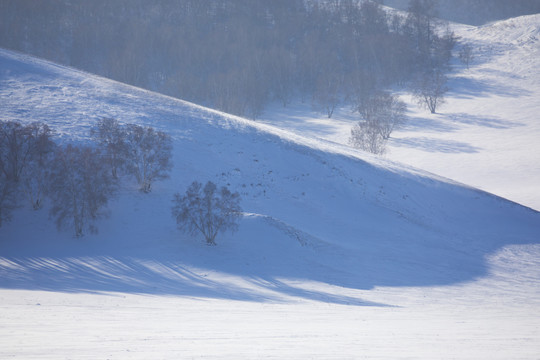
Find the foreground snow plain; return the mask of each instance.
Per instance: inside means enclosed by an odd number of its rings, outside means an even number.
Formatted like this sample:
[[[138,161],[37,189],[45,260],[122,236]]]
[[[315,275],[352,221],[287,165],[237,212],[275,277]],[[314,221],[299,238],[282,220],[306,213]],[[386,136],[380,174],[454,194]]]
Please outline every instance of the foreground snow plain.
[[[326,358],[537,359],[540,347],[540,238],[540,217],[537,212],[489,194],[422,171],[362,153],[339,144],[240,119],[4,50],[0,52],[0,102],[2,118],[23,121],[43,120],[57,131],[59,142],[86,142],[90,126],[103,116],[152,126],[169,132],[175,139],[173,178],[155,185],[152,194],[140,194],[129,181],[109,207],[112,216],[99,222],[99,234],[75,240],[68,231],[57,232],[45,211],[18,210],[12,222],[0,229],[0,358],[31,359]],[[245,215],[238,232],[220,237],[216,248],[177,232],[169,210],[172,193],[184,190],[192,180],[224,182],[242,193]],[[319,137],[326,127],[317,126]]]

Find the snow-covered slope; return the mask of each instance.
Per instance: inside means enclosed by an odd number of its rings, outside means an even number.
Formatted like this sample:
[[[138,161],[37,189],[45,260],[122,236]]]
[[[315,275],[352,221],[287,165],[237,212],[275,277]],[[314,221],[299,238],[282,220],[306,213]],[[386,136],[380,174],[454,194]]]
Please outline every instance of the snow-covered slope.
[[[437,109],[438,113],[433,115],[418,106],[409,93],[401,92],[401,99],[408,104],[409,123],[402,129],[393,133],[389,142],[387,158],[423,169],[487,191],[536,209],[540,210],[540,124],[538,117],[540,111],[540,13],[502,21],[479,27],[450,24],[459,39],[456,56],[461,45],[467,43],[473,47],[474,57],[469,70],[455,58],[448,85],[449,89],[445,104]],[[329,120],[323,115],[312,112],[308,104],[297,104],[291,109],[276,108],[267,112],[263,117],[263,121],[311,136],[317,136],[342,144],[347,144],[351,129],[357,118],[348,107],[342,108]]]
[[[456,26],[455,30],[462,42],[471,44],[476,55],[469,70],[457,63],[448,86],[450,90],[446,104],[440,108],[439,114],[432,116],[414,109],[409,127],[398,133],[391,143],[391,153],[389,157],[486,190],[536,209],[540,209],[540,126],[538,119],[540,112],[540,14],[503,21],[477,28]]]
[[[381,160],[336,143],[304,137],[280,129],[231,116],[4,50],[0,54],[0,116],[3,120],[44,121],[56,130],[60,142],[86,142],[90,127],[103,116],[152,126],[170,133],[174,139],[174,167],[171,179],[156,184],[151,194],[142,194],[128,184],[110,205],[111,217],[99,222],[99,234],[76,240],[68,231],[57,232],[45,211],[22,209],[15,213],[13,221],[0,228],[0,313],[2,318],[0,358],[70,358],[295,357],[349,358],[361,354],[392,358],[399,356],[437,358],[492,354],[491,358],[513,354],[517,346],[522,357],[531,357],[537,349],[539,322],[529,315],[539,307],[540,216],[537,212],[489,194],[397,163]],[[172,194],[184,190],[193,180],[218,182],[242,193],[245,214],[239,232],[217,238],[218,247],[211,247],[178,231],[169,213]],[[448,343],[450,351],[439,353],[442,344]]]

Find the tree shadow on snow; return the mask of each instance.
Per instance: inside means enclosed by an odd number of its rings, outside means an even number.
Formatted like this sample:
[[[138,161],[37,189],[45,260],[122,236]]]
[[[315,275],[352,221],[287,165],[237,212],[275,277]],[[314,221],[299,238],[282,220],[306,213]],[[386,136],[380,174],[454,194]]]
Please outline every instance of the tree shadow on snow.
[[[403,125],[400,129],[404,131],[413,131],[449,133],[459,130],[465,125],[482,127],[494,129],[508,129],[523,126],[523,124],[515,121],[505,120],[495,117],[488,117],[463,113],[444,113],[432,118],[412,117],[408,122]]]
[[[460,76],[456,76],[450,80],[448,86],[451,90],[448,95],[457,98],[466,99],[470,99],[478,97],[494,96],[510,97],[514,98],[531,95],[532,92],[524,88],[511,85],[507,83],[496,82],[492,80]]]
[[[400,127],[400,130],[407,131],[412,131],[435,132],[442,132],[447,133],[455,131],[459,129],[457,125],[445,120],[446,119],[434,118],[411,117],[405,124]]]
[[[408,147],[430,152],[447,153],[477,153],[481,149],[466,143],[457,141],[422,137],[408,137],[406,138],[402,138],[392,139],[392,145],[399,147]]]
[[[0,288],[66,292],[71,293],[128,293],[144,295],[170,295],[194,298],[211,298],[244,301],[282,303],[299,299],[306,299],[337,304],[360,306],[389,306],[384,304],[366,301],[356,297],[331,293],[319,290],[297,287],[287,282],[266,276],[247,276],[237,277],[230,275],[216,277],[213,270],[192,268],[181,263],[159,260],[100,256],[88,258],[0,258]]]
[[[432,230],[431,220],[407,213],[396,213],[397,219],[385,227],[380,227],[370,236],[360,231],[356,243],[332,244],[290,226],[273,226],[268,222],[257,218],[244,220],[239,233],[220,239],[218,246],[205,246],[202,240],[176,235],[163,249],[114,246],[109,248],[101,245],[88,250],[74,238],[72,250],[53,248],[31,249],[21,246],[15,250],[5,247],[0,253],[0,288],[80,293],[126,293],[146,295],[163,295],[259,302],[282,303],[305,300],[356,306],[392,306],[364,300],[358,291],[369,290],[379,286],[432,286],[454,284],[469,281],[489,274],[486,256],[509,244],[531,243],[531,233],[540,228],[538,213],[512,204],[514,211],[501,213],[516,219],[511,231],[503,230],[507,223],[498,219],[498,207],[506,208],[510,205],[502,199],[478,192],[478,197],[491,200],[494,213],[483,218],[471,217],[475,224],[458,223],[470,232],[465,236],[459,230],[453,235],[444,235]],[[467,210],[471,215],[487,209],[484,205],[476,208],[473,202]],[[380,198],[383,211],[393,212],[393,205]],[[340,239],[339,225],[335,223],[335,236]],[[359,229],[369,226],[361,219],[358,225]],[[96,239],[88,238],[86,244],[91,245]],[[450,192],[451,199],[461,194]],[[438,185],[438,194],[446,190]],[[442,222],[452,221],[443,217]]]
[[[508,129],[525,125],[514,121],[500,119],[495,117],[487,117],[475,115],[464,113],[450,113],[444,115],[454,124],[459,124],[470,125],[489,128],[496,129]]]

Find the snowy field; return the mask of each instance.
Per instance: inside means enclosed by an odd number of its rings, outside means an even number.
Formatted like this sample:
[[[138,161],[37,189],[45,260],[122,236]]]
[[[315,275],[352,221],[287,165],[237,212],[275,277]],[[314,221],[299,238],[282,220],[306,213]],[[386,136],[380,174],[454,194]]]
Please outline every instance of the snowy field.
[[[99,234],[76,239],[67,231],[57,232],[45,209],[36,212],[24,207],[16,212],[12,222],[0,228],[0,359],[198,359],[202,358],[381,359],[539,359],[540,346],[540,214],[515,202],[539,209],[538,101],[537,42],[538,17],[525,17],[480,28],[458,27],[459,36],[481,43],[485,50],[468,72],[464,68],[454,73],[447,105],[434,117],[413,106],[409,126],[393,136],[388,159],[377,158],[340,144],[346,141],[352,120],[345,112],[335,120],[311,119],[305,109],[276,110],[269,115],[282,120],[275,127],[227,115],[12,52],[0,50],[0,117],[25,122],[40,120],[50,124],[62,142],[86,142],[90,127],[103,117],[149,125],[168,132],[174,139],[174,167],[171,179],[157,183],[150,194],[139,193],[135,184],[127,184],[109,206],[111,217],[99,221]],[[184,190],[194,180],[212,180],[241,192],[245,214],[237,233],[218,237],[216,248],[178,232],[169,211],[172,194]],[[523,51],[530,55],[516,64],[511,61],[511,53]],[[482,190],[509,198],[513,203]]]

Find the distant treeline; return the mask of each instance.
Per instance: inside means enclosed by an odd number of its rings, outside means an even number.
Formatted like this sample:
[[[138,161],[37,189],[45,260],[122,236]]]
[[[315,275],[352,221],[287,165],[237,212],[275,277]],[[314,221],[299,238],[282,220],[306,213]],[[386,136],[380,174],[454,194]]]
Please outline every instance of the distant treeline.
[[[500,20],[523,15],[540,13],[540,0],[437,0],[440,17],[447,20],[473,25],[481,25],[493,21]],[[384,0],[385,4],[399,9],[406,10],[408,6],[408,0]]]
[[[408,5],[409,15],[387,14],[375,1],[339,0],[320,1],[312,0],[154,0],[2,0],[0,4],[0,46],[25,52],[111,78],[116,80],[240,115],[257,117],[269,101],[280,100],[285,106],[295,97],[311,102],[330,116],[332,108],[341,103],[356,103],[364,96],[392,84],[405,83],[433,70],[446,68],[455,42],[454,36],[435,21],[436,9],[434,0],[411,0]]]

